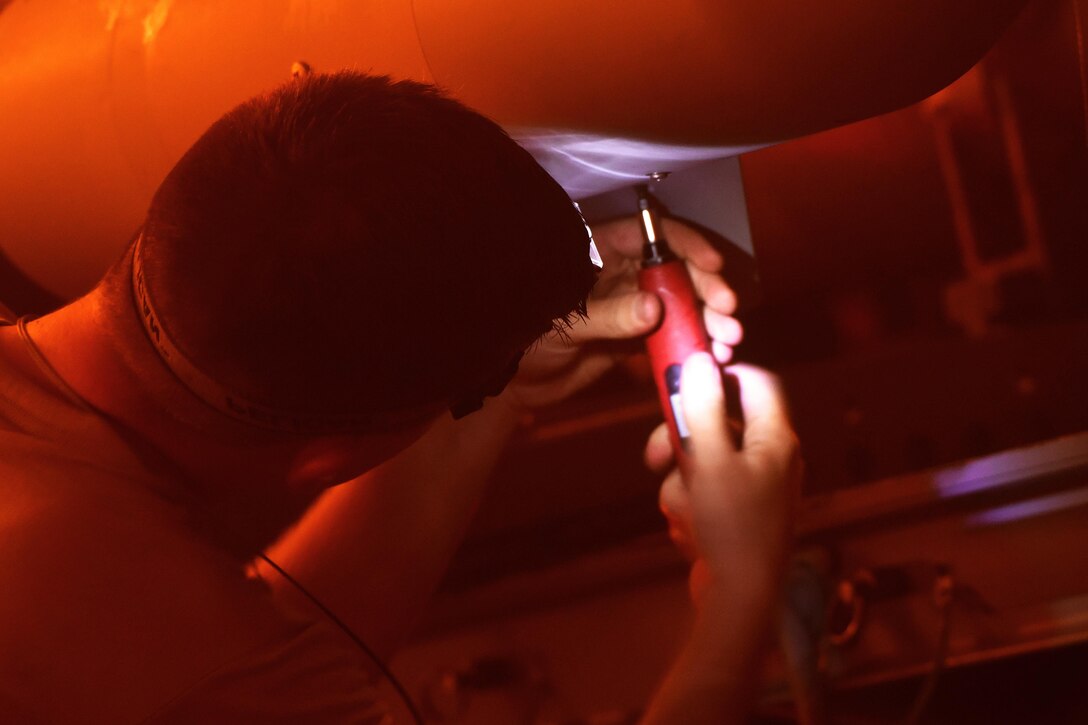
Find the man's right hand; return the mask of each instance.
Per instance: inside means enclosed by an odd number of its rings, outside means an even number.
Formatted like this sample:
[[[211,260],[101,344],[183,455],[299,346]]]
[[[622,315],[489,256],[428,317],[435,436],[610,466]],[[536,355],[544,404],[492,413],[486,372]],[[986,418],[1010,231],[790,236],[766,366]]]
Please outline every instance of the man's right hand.
[[[801,470],[798,446],[775,381],[767,372],[743,365],[728,368],[738,378],[746,427],[740,451],[734,447],[727,423],[721,371],[710,355],[698,352],[685,362],[681,379],[681,401],[690,436],[690,460],[681,471],[673,470],[661,488],[661,500],[673,537],[694,560],[691,583],[698,610],[692,632],[646,712],[642,725],[731,725],[745,722],[755,687],[754,676],[777,605],[782,571],[790,545],[790,513]],[[647,464],[662,471],[671,466],[673,457],[664,425],[652,434],[646,449]]]
[[[725,413],[723,387],[719,367],[708,354],[695,354],[685,363],[681,380],[683,411],[690,433],[691,456],[688,470],[672,470],[661,487],[660,504],[670,523],[670,535],[685,554],[694,561],[691,584],[697,604],[712,590],[734,601],[770,595],[776,588],[790,547],[791,513],[801,474],[799,450],[778,385],[769,372],[739,364],[728,369],[738,378],[746,427],[740,451],[733,446]],[[651,468],[661,471],[673,466],[673,455],[664,424],[652,433],[646,448],[646,462]]]

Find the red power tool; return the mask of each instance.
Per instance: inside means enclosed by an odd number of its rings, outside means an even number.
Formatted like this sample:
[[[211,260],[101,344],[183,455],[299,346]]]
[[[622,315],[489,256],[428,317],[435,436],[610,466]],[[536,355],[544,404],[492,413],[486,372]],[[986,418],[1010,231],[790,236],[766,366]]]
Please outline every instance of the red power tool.
[[[638,190],[644,244],[641,270],[638,275],[639,289],[655,293],[663,304],[662,324],[645,340],[661,404],[669,429],[672,445],[679,465],[686,465],[688,433],[680,405],[680,376],[683,363],[694,352],[711,352],[711,345],[700,314],[700,306],[684,262],[677,257],[668,246],[653,200],[643,185]]]

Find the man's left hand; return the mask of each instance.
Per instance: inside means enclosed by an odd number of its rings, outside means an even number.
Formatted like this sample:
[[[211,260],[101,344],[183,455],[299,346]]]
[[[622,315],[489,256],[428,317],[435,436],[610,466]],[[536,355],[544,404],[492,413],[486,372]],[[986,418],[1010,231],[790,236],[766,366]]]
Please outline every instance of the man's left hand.
[[[640,349],[631,341],[650,332],[659,324],[662,312],[661,302],[654,294],[638,290],[637,276],[643,243],[638,217],[633,217],[594,226],[593,234],[604,264],[601,274],[588,299],[586,319],[577,320],[568,331],[547,334],[530,349],[503,397],[520,410],[530,410],[560,401],[596,380],[623,358]],[[698,296],[704,304],[703,315],[715,358],[723,364],[731,360],[733,348],[742,338],[741,326],[733,316],[737,298],[721,276],[723,257],[700,232],[675,220],[665,219],[664,229],[671,248],[686,264]]]

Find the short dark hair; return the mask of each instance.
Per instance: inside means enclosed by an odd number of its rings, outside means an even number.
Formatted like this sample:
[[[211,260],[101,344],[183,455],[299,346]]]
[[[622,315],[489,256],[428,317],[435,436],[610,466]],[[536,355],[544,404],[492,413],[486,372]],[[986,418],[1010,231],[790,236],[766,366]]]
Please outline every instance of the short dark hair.
[[[143,226],[142,265],[163,326],[175,344],[211,378],[251,400],[309,413],[380,412],[451,400],[494,376],[533,340],[580,312],[595,278],[585,226],[564,190],[496,124],[424,84],[347,72],[301,78],[234,108],[208,129],[175,166],[155,194]]]

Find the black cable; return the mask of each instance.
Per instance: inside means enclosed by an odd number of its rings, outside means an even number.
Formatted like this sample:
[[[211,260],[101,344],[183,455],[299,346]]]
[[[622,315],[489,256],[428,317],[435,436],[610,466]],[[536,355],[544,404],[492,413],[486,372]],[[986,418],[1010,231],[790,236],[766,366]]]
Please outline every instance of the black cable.
[[[906,725],[914,725],[919,722],[922,715],[930,703],[941,675],[945,667],[948,653],[951,609],[954,583],[950,575],[946,573],[938,576],[934,586],[934,597],[940,612],[939,628],[933,663],[922,684],[909,713],[903,722]]]
[[[424,725],[424,721],[414,702],[403,685],[370,647],[327,607],[289,574],[262,552],[257,555],[312,603],[334,624],[347,635],[366,656],[374,663],[381,673],[394,688],[417,725]]]

